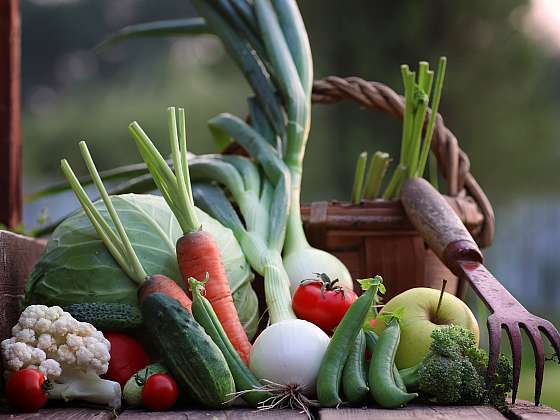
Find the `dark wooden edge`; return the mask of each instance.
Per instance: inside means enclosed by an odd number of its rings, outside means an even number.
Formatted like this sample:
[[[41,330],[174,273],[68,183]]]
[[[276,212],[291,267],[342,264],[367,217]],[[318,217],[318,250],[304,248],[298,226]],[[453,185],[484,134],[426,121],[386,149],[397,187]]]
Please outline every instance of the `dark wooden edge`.
[[[536,419],[540,420],[551,419],[560,419],[560,413],[552,408],[544,405],[535,406],[533,402],[521,400],[517,400],[514,406],[509,404],[503,413],[508,418],[514,420],[531,420]]]
[[[20,224],[22,211],[21,188],[21,148],[20,107],[20,31],[19,0],[1,0],[0,5],[0,223],[12,228]]]

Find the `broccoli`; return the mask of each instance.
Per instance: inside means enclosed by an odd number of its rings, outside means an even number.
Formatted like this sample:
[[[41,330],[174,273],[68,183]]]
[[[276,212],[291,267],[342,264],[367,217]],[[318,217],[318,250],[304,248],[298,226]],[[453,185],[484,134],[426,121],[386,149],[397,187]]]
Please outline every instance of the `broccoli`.
[[[508,358],[503,355],[499,356],[495,377],[487,385],[486,374],[488,363],[488,357],[485,351],[477,347],[476,341],[472,332],[462,327],[452,325],[447,327],[434,330],[431,336],[433,340],[429,351],[424,360],[417,365],[401,371],[403,379],[408,387],[414,388],[434,402],[444,404],[474,405],[479,404],[489,404],[498,407],[504,407],[506,393],[512,390],[512,365]]]

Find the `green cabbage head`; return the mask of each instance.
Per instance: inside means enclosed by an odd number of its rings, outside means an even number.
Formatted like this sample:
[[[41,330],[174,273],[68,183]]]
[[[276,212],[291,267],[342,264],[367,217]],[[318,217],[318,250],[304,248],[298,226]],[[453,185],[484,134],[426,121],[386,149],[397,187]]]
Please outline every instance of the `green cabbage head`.
[[[106,249],[86,215],[81,211],[62,222],[53,233],[49,240],[45,251],[35,266],[27,281],[25,295],[25,303],[66,306],[73,303],[92,302],[137,304],[137,284],[126,275]],[[182,232],[173,214],[162,197],[152,195],[127,194],[110,197],[129,237],[133,247],[147,274],[165,274],[183,287],[177,265],[175,245]],[[255,334],[258,318],[257,297],[251,286],[253,274],[237,241],[232,232],[201,210],[196,209],[203,229],[211,233],[218,244],[239,316],[250,338]],[[110,218],[102,202],[98,201],[94,204],[111,226]]]

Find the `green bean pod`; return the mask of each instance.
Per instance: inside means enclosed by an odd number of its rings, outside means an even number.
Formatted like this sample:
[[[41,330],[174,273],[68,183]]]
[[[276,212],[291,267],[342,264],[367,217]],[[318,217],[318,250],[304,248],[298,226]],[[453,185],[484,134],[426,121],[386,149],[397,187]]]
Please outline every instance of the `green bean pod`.
[[[243,362],[235,349],[229,340],[218,319],[209,301],[203,296],[198,288],[201,283],[191,278],[189,282],[191,287],[193,297],[192,312],[195,319],[204,329],[221,351],[233,376],[237,392],[246,391],[240,395],[250,406],[255,407],[268,398],[272,396],[269,392],[258,390],[262,385],[254,375]]]
[[[418,396],[416,393],[408,393],[399,388],[395,380],[393,366],[400,339],[400,328],[397,320],[392,320],[387,327],[379,337],[373,350],[368,375],[370,387],[370,392],[377,403],[386,408],[395,408],[403,406]]]
[[[367,382],[367,370],[365,358],[365,349],[366,347],[364,331],[360,330],[353,345],[343,370],[342,383],[344,395],[349,402],[353,404],[359,404],[365,401],[369,392],[369,388]]]
[[[372,331],[366,331],[365,334],[366,342],[366,346],[369,353],[373,355],[373,349],[377,342],[378,338],[376,334]],[[402,391],[407,392],[407,385],[401,374],[397,368],[395,364],[393,364],[393,376],[396,384]]]
[[[350,353],[351,348],[365,320],[377,292],[377,286],[371,286],[368,290],[361,295],[351,306],[346,313],[335,331],[328,346],[321,365],[317,381],[317,395],[322,407],[334,407],[338,405],[342,402],[339,393],[343,369]]]

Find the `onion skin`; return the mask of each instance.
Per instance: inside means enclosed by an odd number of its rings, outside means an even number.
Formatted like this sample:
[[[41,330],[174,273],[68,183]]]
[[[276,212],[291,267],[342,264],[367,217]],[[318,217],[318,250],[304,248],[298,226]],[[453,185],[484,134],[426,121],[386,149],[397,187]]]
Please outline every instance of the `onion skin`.
[[[307,398],[314,398],[316,390],[316,382],[322,360],[328,346],[330,339],[320,328],[310,322],[298,319],[278,322],[265,329],[257,338],[253,346],[250,358],[250,368],[259,380],[267,380],[277,384],[291,386],[299,385],[301,391]]]

